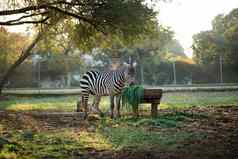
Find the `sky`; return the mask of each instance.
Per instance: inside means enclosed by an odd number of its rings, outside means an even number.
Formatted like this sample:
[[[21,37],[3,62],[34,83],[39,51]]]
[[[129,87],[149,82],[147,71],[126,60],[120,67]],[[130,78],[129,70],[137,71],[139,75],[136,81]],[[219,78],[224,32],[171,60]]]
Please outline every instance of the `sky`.
[[[209,30],[212,28],[211,23],[214,17],[219,14],[226,14],[230,12],[233,8],[238,8],[238,0],[174,0],[169,3],[159,3],[159,14],[158,18],[161,23],[171,27],[175,34],[175,38],[180,41],[185,50],[185,54],[189,57],[193,56],[192,55],[192,51],[191,47],[192,43],[192,36],[197,33],[201,31]]]

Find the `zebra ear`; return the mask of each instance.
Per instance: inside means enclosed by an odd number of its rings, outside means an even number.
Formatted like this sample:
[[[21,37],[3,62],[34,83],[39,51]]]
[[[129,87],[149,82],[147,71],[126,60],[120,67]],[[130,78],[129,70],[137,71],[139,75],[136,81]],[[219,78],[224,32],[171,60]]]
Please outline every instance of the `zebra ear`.
[[[132,58],[130,55],[129,60],[129,64],[132,64],[133,63]]]
[[[135,67],[137,66],[137,62],[134,62],[132,66]]]
[[[123,62],[123,66],[128,67],[131,65],[125,62]]]

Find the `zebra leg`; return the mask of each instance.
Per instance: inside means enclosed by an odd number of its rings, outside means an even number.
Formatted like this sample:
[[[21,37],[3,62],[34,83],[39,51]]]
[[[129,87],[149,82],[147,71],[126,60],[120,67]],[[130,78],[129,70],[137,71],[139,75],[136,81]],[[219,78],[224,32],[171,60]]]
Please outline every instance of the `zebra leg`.
[[[82,112],[83,110],[82,105],[83,107],[82,99],[79,99],[76,104],[77,108],[76,107],[76,112]],[[82,97],[81,96],[81,98],[82,98]]]
[[[94,111],[94,106],[96,102],[96,97],[94,96],[92,105],[90,106],[89,104],[89,111],[92,112]]]
[[[121,117],[120,113],[121,101],[121,95],[117,95],[116,98],[116,117],[120,118]]]
[[[114,116],[114,96],[110,96],[110,105],[111,113],[110,111],[111,114],[110,115],[112,119]]]
[[[89,95],[88,94],[86,95],[82,95],[82,103],[85,114],[85,118],[87,118],[88,114],[88,101]]]
[[[100,109],[99,108],[99,104],[101,100],[101,96],[95,96],[93,108],[95,109],[96,113],[100,114],[100,116],[103,116],[104,115]]]

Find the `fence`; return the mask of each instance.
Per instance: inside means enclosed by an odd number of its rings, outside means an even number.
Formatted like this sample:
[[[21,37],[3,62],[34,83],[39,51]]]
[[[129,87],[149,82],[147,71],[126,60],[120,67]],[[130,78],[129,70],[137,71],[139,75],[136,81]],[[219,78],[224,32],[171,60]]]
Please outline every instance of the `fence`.
[[[93,61],[85,62],[85,59],[72,57],[59,56],[54,58],[42,59],[36,62],[31,58],[22,64],[11,77],[5,86],[5,87],[10,88],[70,88],[79,87],[79,81],[82,74],[91,69],[95,69],[102,70],[109,66],[108,65],[99,61]],[[175,62],[161,62],[158,64],[144,64],[143,67],[141,65],[137,65],[137,78],[139,83],[144,85],[153,86],[165,86],[176,85],[178,86],[183,85],[187,86],[192,85],[214,85],[229,84],[236,85],[238,82],[238,70],[237,66],[233,66],[229,64],[217,62],[217,63],[205,65],[201,66],[201,65],[190,64],[179,61]]]

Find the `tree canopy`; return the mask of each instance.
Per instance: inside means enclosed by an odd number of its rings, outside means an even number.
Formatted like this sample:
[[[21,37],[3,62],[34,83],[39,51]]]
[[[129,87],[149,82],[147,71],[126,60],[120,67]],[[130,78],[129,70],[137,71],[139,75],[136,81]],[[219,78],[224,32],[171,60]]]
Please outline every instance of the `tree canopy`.
[[[216,16],[212,22],[212,30],[204,31],[201,32],[195,35],[194,34],[193,41],[194,39],[193,45],[194,57],[198,63],[204,64],[213,63],[217,60],[219,56],[223,56],[226,62],[232,64],[237,64],[238,58],[238,53],[237,55],[238,47],[237,48],[238,40],[238,9],[233,9],[229,14],[225,15],[221,14]]]
[[[147,5],[145,0],[74,0],[14,0],[10,0],[7,5],[9,9],[0,11],[0,16],[5,17],[13,17],[13,19],[5,21],[1,21],[0,25],[11,25],[32,24],[36,24],[36,26],[49,25],[59,26],[60,24],[71,23],[71,30],[75,33],[73,38],[75,43],[82,48],[95,46],[99,40],[102,42],[115,37],[116,36],[124,40],[131,41],[138,38],[142,34],[148,34],[151,30],[150,26],[157,22],[156,13],[152,8]]]
[[[4,73],[9,66],[14,63],[14,62],[21,54],[22,49],[28,44],[29,40],[27,37],[19,33],[14,33],[8,32],[5,28],[1,27],[0,28],[0,72],[1,72],[0,74]]]

